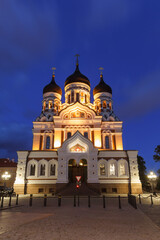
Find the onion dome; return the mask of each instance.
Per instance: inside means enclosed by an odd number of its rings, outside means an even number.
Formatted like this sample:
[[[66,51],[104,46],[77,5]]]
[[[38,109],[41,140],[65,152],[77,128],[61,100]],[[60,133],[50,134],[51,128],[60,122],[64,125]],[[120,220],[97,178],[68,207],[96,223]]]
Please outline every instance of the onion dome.
[[[84,83],[90,86],[90,82],[88,78],[82,74],[81,73],[79,70],[79,64],[76,64],[76,69],[74,73],[67,78],[65,82],[65,86],[71,83],[80,82],[80,83]]]
[[[112,94],[112,90],[110,86],[105,83],[103,79],[103,75],[101,73],[100,77],[100,81],[98,85],[93,89],[93,95],[94,95],[101,92],[107,92],[111,94]]]
[[[54,92],[59,94],[62,95],[62,89],[56,84],[55,80],[55,76],[53,73],[52,78],[52,79],[50,83],[44,87],[43,91],[43,95],[44,94],[48,92]]]

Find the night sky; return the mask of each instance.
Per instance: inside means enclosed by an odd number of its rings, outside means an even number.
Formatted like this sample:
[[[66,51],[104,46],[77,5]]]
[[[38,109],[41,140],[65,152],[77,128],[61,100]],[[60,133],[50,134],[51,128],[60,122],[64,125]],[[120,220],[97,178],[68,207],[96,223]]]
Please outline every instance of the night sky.
[[[32,146],[32,123],[41,112],[41,106],[43,87],[50,82],[52,75],[51,67],[56,67],[56,83],[60,85],[64,92],[64,83],[66,78],[75,71],[75,54],[79,54],[80,71],[89,78],[91,85],[91,93],[96,84],[99,82],[99,66],[104,68],[103,76],[106,83],[112,87],[113,95],[113,105],[115,113],[123,122],[123,139],[124,149],[133,150],[139,150],[139,154],[146,160],[147,170],[156,170],[160,166],[154,162],[153,155],[155,147],[160,144],[160,0],[83,0],[79,1],[71,0],[36,0],[0,0],[0,103],[0,157],[11,158],[17,159],[16,150],[31,150]]]

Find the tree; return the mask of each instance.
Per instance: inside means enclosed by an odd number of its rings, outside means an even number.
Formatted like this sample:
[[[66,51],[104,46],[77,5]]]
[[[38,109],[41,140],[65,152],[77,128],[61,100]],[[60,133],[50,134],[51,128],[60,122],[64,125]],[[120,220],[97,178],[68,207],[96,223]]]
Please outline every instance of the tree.
[[[138,156],[137,155],[138,166],[140,179],[142,183],[142,187],[145,188],[146,188],[147,184],[147,180],[146,169],[145,162],[143,158],[144,157]]]
[[[156,187],[159,191],[160,189],[160,168],[157,172],[159,175],[157,179],[157,187]]]
[[[153,159],[156,161],[154,162],[159,162],[160,160],[160,145],[159,145],[155,148],[154,152],[156,153],[153,155]]]
[[[157,146],[154,151],[155,155],[154,153],[153,158],[155,161],[156,162],[160,162],[160,145],[157,145]],[[156,187],[159,191],[160,189],[160,168],[157,172],[159,176],[158,175],[157,182],[157,187]]]

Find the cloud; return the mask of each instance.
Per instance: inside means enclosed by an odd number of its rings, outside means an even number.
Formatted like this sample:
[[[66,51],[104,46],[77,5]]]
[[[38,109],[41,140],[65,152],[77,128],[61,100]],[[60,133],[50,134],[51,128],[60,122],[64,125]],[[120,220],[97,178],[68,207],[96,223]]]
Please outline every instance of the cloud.
[[[19,150],[24,150],[31,149],[32,137],[32,133],[29,125],[15,123],[7,124],[1,123],[0,126],[1,137],[0,140],[0,158],[4,157],[6,158],[10,157],[11,158],[16,156],[16,151]]]
[[[18,69],[21,71],[25,68],[30,64],[35,63],[41,57],[45,57],[49,55],[47,54],[52,54],[58,42],[58,23],[56,11],[57,11],[55,3],[51,9],[50,4],[45,3],[38,5],[33,2],[29,4],[25,4],[24,2],[15,2],[6,0],[4,1],[0,1],[0,30],[1,36],[0,53],[1,57],[0,64],[0,69],[7,72],[11,72]]]
[[[126,96],[124,96],[125,101],[121,105],[119,111],[119,116],[122,118],[129,118],[142,116],[158,108],[160,108],[160,72],[156,71],[140,79],[136,82],[132,82],[132,86],[124,91],[122,91],[122,94]]]

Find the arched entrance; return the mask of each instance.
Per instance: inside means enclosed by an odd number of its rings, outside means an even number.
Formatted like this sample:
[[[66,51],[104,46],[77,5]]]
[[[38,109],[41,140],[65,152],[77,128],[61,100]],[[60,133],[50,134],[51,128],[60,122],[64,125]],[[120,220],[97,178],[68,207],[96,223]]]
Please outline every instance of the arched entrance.
[[[79,163],[80,164],[77,164],[75,159],[70,159],[68,163],[68,176],[69,182],[76,182],[76,176],[81,176],[81,182],[87,182],[87,163],[86,159],[81,159]]]

